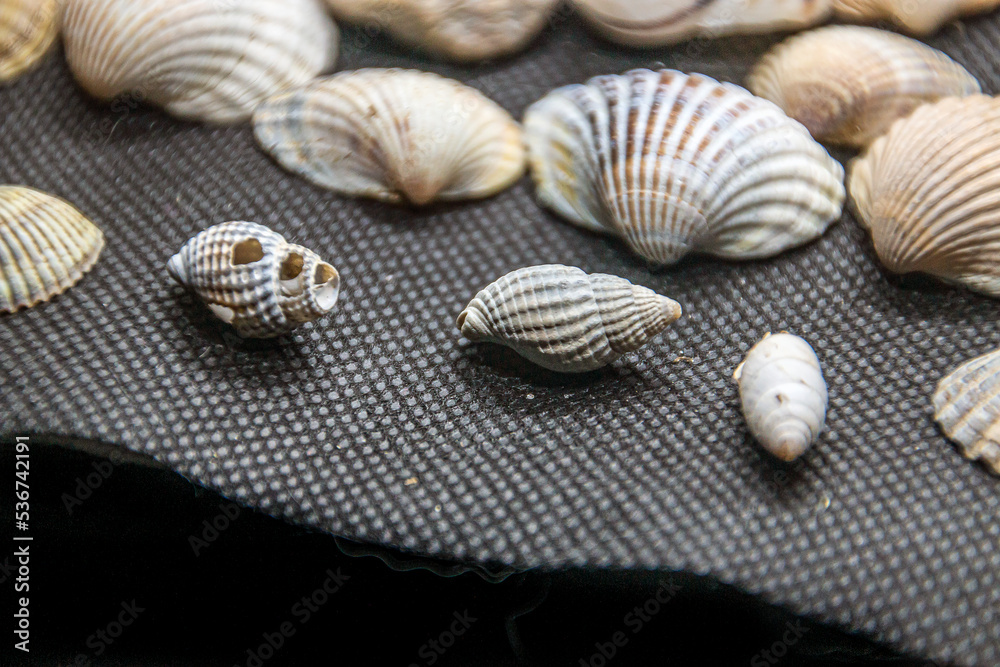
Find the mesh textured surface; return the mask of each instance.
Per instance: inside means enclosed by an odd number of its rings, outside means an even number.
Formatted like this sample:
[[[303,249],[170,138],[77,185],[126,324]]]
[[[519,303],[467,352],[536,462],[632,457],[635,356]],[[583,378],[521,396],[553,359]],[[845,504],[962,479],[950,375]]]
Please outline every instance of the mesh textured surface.
[[[716,577],[819,620],[843,625],[932,660],[995,665],[1000,659],[1000,481],[961,457],[933,425],[929,398],[936,380],[958,363],[1000,345],[1000,303],[928,281],[889,277],[879,268],[866,237],[848,214],[818,242],[770,261],[740,264],[697,258],[667,270],[652,270],[615,241],[584,233],[538,208],[528,178],[493,199],[416,211],[341,197],[286,174],[255,147],[250,127],[214,128],[182,123],[127,100],[103,107],[84,98],[55,52],[43,67],[0,92],[0,182],[27,184],[65,197],[103,227],[108,244],[96,268],[69,292],[31,310],[0,318],[0,434],[61,434],[109,442],[152,455],[187,478],[278,516],[345,536],[446,558],[523,567],[571,565],[681,569]],[[453,320],[478,289],[513,268],[551,261],[619,275],[679,300],[686,313],[662,338],[601,372],[568,378],[540,371],[506,349],[461,341]],[[276,341],[240,341],[166,276],[165,261],[201,228],[233,218],[257,221],[314,250],[340,270],[345,288],[334,316]],[[528,54],[496,64],[464,69],[420,59],[357,30],[346,32],[339,67],[411,65],[463,79],[519,116],[526,106],[556,86],[638,66],[664,65],[738,82],[775,38],[737,38],[628,53],[593,38],[571,17],[561,14]],[[810,340],[823,364],[831,395],[827,427],[819,443],[795,466],[776,464],[751,442],[739,412],[732,370],[765,331],[789,330]],[[1000,21],[987,16],[949,27],[931,42],[971,69],[990,93],[999,90]]]

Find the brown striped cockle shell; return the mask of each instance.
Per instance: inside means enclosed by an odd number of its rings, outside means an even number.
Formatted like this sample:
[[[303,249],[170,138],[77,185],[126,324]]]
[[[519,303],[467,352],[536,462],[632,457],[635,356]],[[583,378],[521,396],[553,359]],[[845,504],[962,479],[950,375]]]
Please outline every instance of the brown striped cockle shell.
[[[837,19],[844,21],[860,23],[873,23],[887,19],[909,33],[917,35],[926,35],[934,32],[946,23],[958,17],[990,11],[1000,4],[1000,0],[832,0],[832,7]]]
[[[55,41],[59,27],[60,0],[0,0],[0,83],[11,80],[30,68],[44,55]]]
[[[1000,475],[1000,349],[964,363],[940,381],[933,397],[935,420],[947,437],[958,444],[966,458],[980,461],[995,474]]]

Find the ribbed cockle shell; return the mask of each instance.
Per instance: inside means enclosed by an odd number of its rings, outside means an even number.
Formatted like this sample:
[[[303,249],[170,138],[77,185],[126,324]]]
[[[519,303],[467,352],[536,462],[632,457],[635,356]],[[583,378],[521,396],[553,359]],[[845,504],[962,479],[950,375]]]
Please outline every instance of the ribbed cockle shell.
[[[35,64],[46,52],[55,41],[59,27],[60,0],[0,0],[0,83],[11,80]]]
[[[965,457],[971,460],[979,460],[994,473],[1000,475],[1000,349],[964,363],[940,381],[933,397],[935,419],[948,438],[959,444]]]
[[[845,21],[863,23],[874,23],[881,20],[889,20],[911,34],[924,35],[934,32],[944,24],[958,17],[990,11],[1000,4],[1000,0],[832,0],[832,5],[836,18]]]

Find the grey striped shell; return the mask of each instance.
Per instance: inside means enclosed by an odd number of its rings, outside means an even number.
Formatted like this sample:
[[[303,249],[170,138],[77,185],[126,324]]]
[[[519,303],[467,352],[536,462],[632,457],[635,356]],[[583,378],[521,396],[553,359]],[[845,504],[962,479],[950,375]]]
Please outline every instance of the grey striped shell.
[[[970,73],[943,53],[913,39],[877,29],[855,26],[829,26],[793,37],[775,47],[759,62],[748,79],[748,88],[757,95],[773,101],[792,117],[802,122],[817,140],[861,148],[886,132],[894,121],[908,115],[919,105],[950,96],[965,96],[980,93],[980,85]]]
[[[492,342],[508,346],[529,360],[547,369],[563,372],[583,372],[597,369],[642,346],[680,317],[682,309],[677,302],[618,277],[604,274],[587,274],[581,269],[559,265],[542,265],[519,269],[504,276],[480,291],[458,318],[457,324],[463,336],[475,342]]]
[[[917,108],[910,116],[895,123],[887,134],[874,142],[866,153],[851,165],[848,187],[860,222],[868,229],[880,261],[894,273],[923,272],[992,296],[1000,296],[1000,260],[996,251],[1000,244],[1000,197],[1000,100],[985,95],[960,98],[949,98]]]
[[[304,247],[287,243],[282,236],[261,225],[250,222],[226,222],[206,229],[191,239],[168,261],[168,271],[175,280],[191,290],[207,305],[216,317],[233,326],[240,336],[252,338],[269,338],[287,333],[304,323],[315,320],[327,314],[336,305],[340,288],[340,278],[335,268]]]
[[[104,245],[104,237],[101,230],[71,205],[60,199],[33,189],[14,186],[0,186],[0,312],[13,312],[48,300],[73,286],[94,266]]]
[[[261,101],[287,88],[305,83],[334,64],[338,45],[338,31],[319,0],[66,0],[63,31],[67,60],[76,79],[85,90],[103,101],[127,94],[159,106],[181,118],[226,123],[246,120]]]
[[[395,203],[405,202],[420,205],[436,200],[454,200],[487,197],[509,186],[525,172],[525,153],[520,126],[505,110],[472,88],[431,73],[394,69],[362,69],[319,79],[299,89],[267,100],[254,114],[255,135],[260,145],[287,169],[319,185],[350,195],[371,197]]]
[[[0,0],[0,83],[11,80],[33,66],[50,48],[58,35],[60,6],[60,0]]]
[[[1000,0],[832,0],[832,6],[837,19],[845,21],[864,23],[873,23],[883,20],[888,20],[912,34],[923,35],[933,33],[946,23],[958,17],[990,11],[1000,4]]]
[[[964,363],[939,382],[933,397],[935,420],[947,437],[958,444],[966,458],[980,461],[994,473],[1000,475],[1000,349]]]
[[[751,349],[733,375],[738,383],[743,413],[752,435],[771,454],[784,461],[791,461],[799,457],[815,442],[824,426],[828,400],[827,388],[818,359],[810,345],[799,337],[786,333],[766,336]]]
[[[844,197],[843,170],[798,122],[788,118],[779,108],[737,86],[674,71],[635,70],[620,76],[602,76],[554,91],[527,109],[525,123],[533,176],[541,202],[580,227],[620,236],[633,251],[654,263],[669,264],[692,252],[742,259],[769,257],[819,237],[840,214]]]

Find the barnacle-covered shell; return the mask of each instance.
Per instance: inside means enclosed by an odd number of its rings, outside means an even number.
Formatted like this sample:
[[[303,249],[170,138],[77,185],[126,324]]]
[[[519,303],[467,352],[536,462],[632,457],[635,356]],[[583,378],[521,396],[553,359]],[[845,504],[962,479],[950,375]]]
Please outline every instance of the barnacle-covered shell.
[[[790,116],[803,123],[817,140],[861,148],[886,132],[894,121],[908,115],[919,105],[945,97],[973,95],[980,92],[980,85],[970,73],[943,53],[913,39],[877,29],[857,26],[830,26],[792,37],[774,48],[758,63],[748,80],[748,88],[755,94],[776,103]]]
[[[541,202],[579,226],[620,236],[636,253],[655,263],[670,264],[691,251],[744,260],[771,256],[819,237],[840,214],[844,197],[843,170],[798,122],[787,117],[779,108],[737,86],[674,71],[635,70],[620,76],[603,76],[556,90],[526,110],[525,127],[533,176]]]
[[[322,317],[334,307],[339,296],[340,278],[335,268],[304,247],[287,243],[282,236],[261,225],[250,222],[226,222],[206,229],[191,239],[169,260],[168,271],[173,278],[200,297],[218,318],[232,325],[240,336],[252,338],[269,338],[287,333],[302,324]]]
[[[515,53],[525,47],[544,27],[558,0],[326,0],[328,4],[339,19],[385,30],[402,42],[421,48],[430,53],[457,61],[476,61]]]
[[[964,363],[940,381],[933,397],[935,419],[947,437],[960,445],[964,456],[969,459],[982,461],[993,473],[1000,475],[1000,349]]]
[[[738,383],[743,413],[752,435],[768,452],[785,461],[791,461],[802,455],[817,439],[825,421],[828,399],[827,388],[817,356],[809,344],[799,337],[786,333],[766,336],[752,348],[733,374]]]
[[[338,31],[319,0],[66,0],[63,30],[67,61],[80,86],[96,97],[106,101],[126,93],[159,106],[181,118],[223,123],[245,121],[262,100],[287,88],[305,83],[334,64],[338,42]]]
[[[347,194],[421,205],[436,199],[451,200],[485,197],[506,188],[521,176],[525,168],[525,153],[520,127],[506,111],[471,87],[431,73],[394,69],[363,69],[319,79],[302,88],[275,97],[262,104],[253,117],[258,143],[287,169],[319,185]]]
[[[0,312],[12,312],[46,301],[73,286],[94,266],[104,245],[104,238],[101,230],[70,204],[58,198],[30,188],[13,186],[0,186]]]
[[[948,99],[918,107],[910,116],[895,123],[887,134],[875,141],[864,156],[852,163],[848,182],[853,204],[863,225],[870,231],[874,247],[882,263],[894,273],[924,272],[993,296],[1000,296],[1000,171],[1000,100],[985,95]]]
[[[836,18],[845,21],[861,23],[873,23],[883,20],[889,20],[911,34],[924,35],[934,32],[944,24],[958,17],[990,11],[1000,4],[999,0],[832,0],[832,5]]]
[[[58,33],[59,19],[59,0],[0,0],[0,82],[11,80],[35,64],[47,51],[54,42]]]
[[[735,0],[573,0],[574,6],[593,26],[608,38],[618,43],[633,46],[648,46],[672,44],[696,37],[713,38],[731,34],[773,32],[802,28],[820,23],[830,14],[830,0]]]
[[[519,269],[504,276],[480,291],[458,318],[457,324],[463,335],[472,341],[498,343],[512,348],[522,356],[547,369],[564,372],[583,372],[597,369],[642,346],[680,317],[682,309],[677,302],[618,277],[604,274],[587,274],[581,269],[559,265],[542,265]]]

